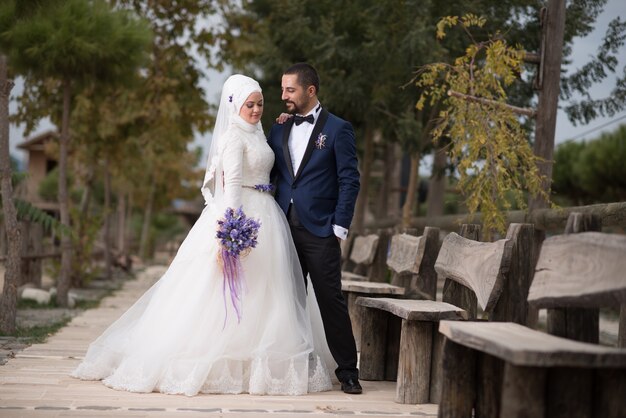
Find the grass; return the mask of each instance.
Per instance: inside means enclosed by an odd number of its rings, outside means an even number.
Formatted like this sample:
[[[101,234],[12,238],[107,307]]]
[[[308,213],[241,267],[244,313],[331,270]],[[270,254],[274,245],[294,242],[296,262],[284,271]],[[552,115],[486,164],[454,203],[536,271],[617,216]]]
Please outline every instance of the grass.
[[[16,331],[12,336],[14,336],[29,344],[33,344],[42,343],[46,341],[48,337],[53,335],[60,329],[66,325],[72,318],[70,317],[66,317],[52,324],[36,326],[25,328],[18,327]]]

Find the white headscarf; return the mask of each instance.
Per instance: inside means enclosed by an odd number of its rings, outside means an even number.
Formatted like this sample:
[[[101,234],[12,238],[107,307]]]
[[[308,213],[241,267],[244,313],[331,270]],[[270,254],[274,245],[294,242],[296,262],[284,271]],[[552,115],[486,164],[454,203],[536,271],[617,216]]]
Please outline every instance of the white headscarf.
[[[241,108],[251,93],[256,92],[262,92],[260,85],[257,81],[249,77],[240,74],[236,74],[229,77],[223,85],[222,92],[209,152],[204,180],[201,190],[207,205],[219,202],[223,195],[223,177],[222,154],[224,147],[224,135],[227,131],[234,120],[239,117],[239,113]],[[262,131],[262,127],[259,121],[257,125],[258,130]]]

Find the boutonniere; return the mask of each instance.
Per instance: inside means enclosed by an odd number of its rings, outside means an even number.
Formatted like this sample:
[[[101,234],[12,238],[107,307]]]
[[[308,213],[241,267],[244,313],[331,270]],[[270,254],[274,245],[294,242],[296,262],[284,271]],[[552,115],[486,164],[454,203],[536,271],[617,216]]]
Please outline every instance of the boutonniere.
[[[316,142],[315,140],[315,144],[316,148],[321,150],[322,149],[326,147],[326,145],[327,135],[320,133],[318,136]]]

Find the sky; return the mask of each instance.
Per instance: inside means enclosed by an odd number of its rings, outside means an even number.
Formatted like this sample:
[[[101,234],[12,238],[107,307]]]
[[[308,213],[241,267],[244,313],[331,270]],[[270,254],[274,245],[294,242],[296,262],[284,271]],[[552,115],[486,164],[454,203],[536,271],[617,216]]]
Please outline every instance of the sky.
[[[621,17],[623,21],[626,20],[626,0],[608,0],[603,12],[596,21],[596,28],[591,34],[584,38],[579,38],[575,41],[571,57],[572,63],[565,68],[566,75],[585,64],[596,51],[606,30],[608,23],[617,16]],[[597,138],[602,132],[609,132],[616,129],[621,123],[626,124],[626,110],[611,117],[598,118],[585,125],[575,126],[568,121],[564,111],[558,110],[555,139],[556,144],[572,139],[578,141]],[[218,103],[221,87],[227,77],[228,73],[219,73],[210,69],[201,83],[206,93],[206,99],[212,103]],[[24,141],[24,127],[12,124],[10,134],[10,149],[13,156],[23,161],[26,157],[24,152],[16,148],[19,143]],[[589,93],[595,99],[607,97],[615,83],[616,75],[611,75],[601,83],[595,85]],[[206,151],[210,142],[210,134],[197,135],[192,146],[201,146]],[[47,119],[40,122],[32,136],[53,128],[51,122]],[[617,67],[619,73],[626,64],[626,46],[622,46],[620,53],[620,60]],[[12,93],[12,99],[21,94],[22,82],[18,79]],[[12,103],[10,110],[11,114],[16,111],[16,104]]]

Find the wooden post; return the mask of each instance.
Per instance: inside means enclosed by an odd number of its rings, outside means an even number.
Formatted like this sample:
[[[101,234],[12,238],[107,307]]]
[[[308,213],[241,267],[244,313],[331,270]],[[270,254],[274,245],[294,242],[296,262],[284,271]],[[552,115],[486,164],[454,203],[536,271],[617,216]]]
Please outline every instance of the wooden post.
[[[542,42],[541,61],[539,79],[541,80],[538,86],[539,92],[536,122],[534,149],[534,154],[542,158],[542,162],[538,163],[539,173],[545,177],[543,184],[543,190],[549,195],[552,176],[552,170],[557,109],[560,90],[561,67],[565,22],[565,0],[549,0],[546,8],[542,14]],[[529,211],[548,207],[548,201],[542,196],[530,196],[529,201]]]
[[[441,396],[442,400],[439,407],[438,418],[471,418],[474,404],[477,383],[475,377],[476,359],[477,355],[475,351],[471,349],[455,343],[445,338],[443,353],[443,377],[441,385]],[[504,417],[509,415],[501,415]]]
[[[594,373],[593,369],[573,368],[550,368],[548,371],[548,382],[546,396],[546,416],[552,418],[586,418],[592,416],[593,378]]]
[[[626,416],[626,401],[623,395],[626,393],[626,369],[600,369],[595,372],[594,389],[593,399],[594,397],[593,418],[622,418]]]
[[[416,289],[421,293],[431,296],[431,300],[436,300],[437,282],[437,274],[434,268],[439,249],[439,228],[426,227],[422,235],[424,242],[424,250],[418,274],[413,277],[410,287],[409,294],[411,289]]]
[[[439,333],[438,330],[439,323],[435,324],[436,328],[433,333],[432,343],[431,366],[430,393],[430,403],[434,403],[439,404],[441,398],[442,358],[444,338],[443,334]]]
[[[536,246],[534,225],[528,224],[516,224],[509,225],[506,238],[512,240],[513,244],[510,269],[506,275],[503,292],[489,317],[490,321],[514,322],[524,325],[529,325],[528,316],[528,306],[527,297],[534,273],[538,250]]]
[[[400,352],[395,401],[398,403],[411,404],[421,404],[429,402],[430,392],[431,352],[432,345],[433,323],[431,322],[402,320],[402,326],[400,347],[404,348]]]
[[[570,339],[597,344],[599,341],[599,308],[567,308],[553,308],[547,310],[547,325],[548,333]],[[591,231],[601,231],[601,223],[599,218],[591,214],[571,213],[568,219],[564,233],[569,234]]]
[[[476,319],[477,315],[477,299],[474,293],[466,287],[448,278],[445,279],[442,301],[446,302],[461,308],[467,311],[470,319]],[[478,241],[479,240],[480,230],[481,226],[476,224],[462,224],[459,235],[466,238]]]
[[[527,418],[545,417],[545,400],[546,368],[541,368],[525,367],[515,366],[509,363],[505,363],[504,368],[503,385],[500,410],[500,417],[504,418],[508,417]]]
[[[618,342],[618,347],[622,348],[626,348],[626,304],[622,303],[620,307],[619,325]]]
[[[363,308],[361,341],[360,346],[361,350],[360,355],[360,367],[359,374],[361,379],[379,381],[385,379],[385,363],[387,340],[387,331],[388,313],[382,310],[370,308]]]
[[[376,232],[379,237],[378,245],[376,251],[368,276],[370,281],[377,282],[387,282],[387,273],[388,271],[386,263],[388,247],[391,236],[391,230],[387,229],[380,229]]]
[[[499,418],[499,413],[503,379],[504,365],[503,361],[495,357],[485,353],[478,353],[476,377],[476,381],[481,389],[476,392],[475,416],[482,418]]]

